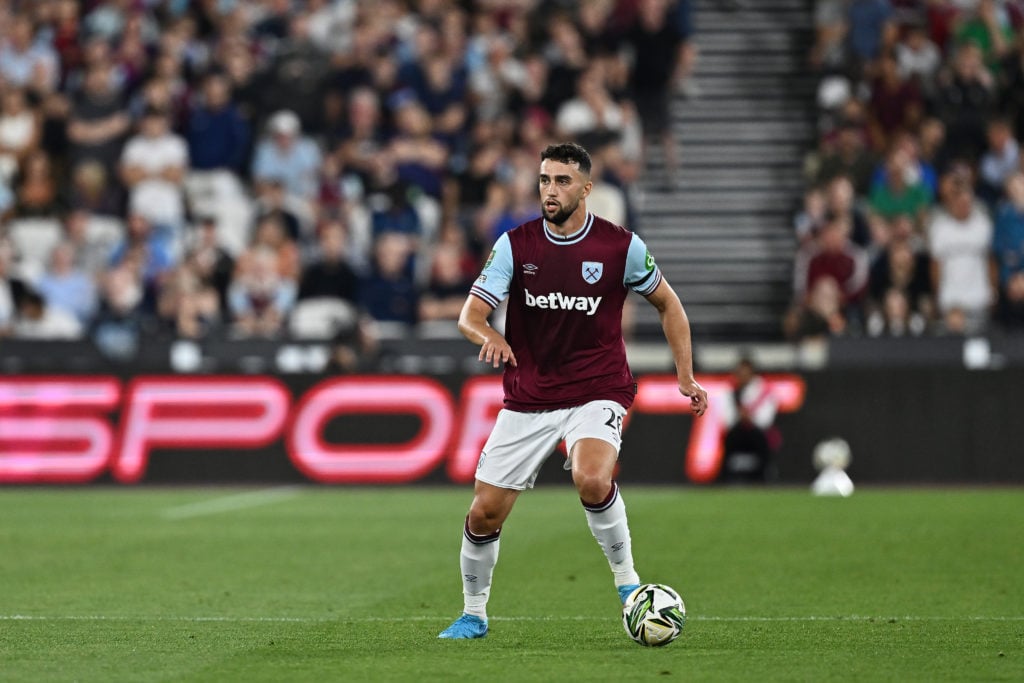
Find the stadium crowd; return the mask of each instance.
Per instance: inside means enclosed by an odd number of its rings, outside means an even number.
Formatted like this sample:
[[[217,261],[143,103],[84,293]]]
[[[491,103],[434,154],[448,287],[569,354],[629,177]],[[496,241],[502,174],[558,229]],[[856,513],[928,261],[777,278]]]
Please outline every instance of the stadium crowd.
[[[595,186],[588,206],[615,222],[635,227],[633,187],[643,165],[644,145],[665,119],[668,87],[693,62],[686,41],[689,1],[658,0],[374,0],[3,0],[0,11],[0,334],[29,339],[90,338],[112,355],[136,347],[145,334],[187,338],[313,336],[360,339],[392,325],[405,330],[455,318],[489,248],[499,233],[540,214],[534,180],[540,150],[550,142],[571,137],[593,152]]]
[[[794,262],[794,303],[783,324],[790,339],[847,334],[882,336],[977,333],[1024,328],[1024,159],[1019,148],[1024,136],[1024,3],[1014,0],[817,0],[815,17],[816,35],[809,61],[820,75],[818,144],[806,161],[807,191],[794,223],[800,246]]]

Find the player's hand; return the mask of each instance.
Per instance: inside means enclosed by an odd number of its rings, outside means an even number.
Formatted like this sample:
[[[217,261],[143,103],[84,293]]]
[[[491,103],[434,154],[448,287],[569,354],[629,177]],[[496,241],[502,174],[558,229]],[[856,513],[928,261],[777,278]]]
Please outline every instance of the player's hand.
[[[487,338],[481,348],[478,359],[491,364],[494,368],[498,368],[502,363],[506,363],[516,367],[517,362],[509,344],[503,337],[495,335]]]
[[[692,378],[683,378],[679,380],[679,390],[681,394],[690,398],[692,412],[697,416],[702,416],[708,408],[708,398],[706,390]]]

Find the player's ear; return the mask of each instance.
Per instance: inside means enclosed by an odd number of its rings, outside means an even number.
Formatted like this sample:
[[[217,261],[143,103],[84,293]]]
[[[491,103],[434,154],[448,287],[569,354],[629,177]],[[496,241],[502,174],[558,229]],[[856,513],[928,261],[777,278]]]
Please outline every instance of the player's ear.
[[[586,198],[589,194],[593,186],[593,181],[588,180],[583,189],[583,197]]]

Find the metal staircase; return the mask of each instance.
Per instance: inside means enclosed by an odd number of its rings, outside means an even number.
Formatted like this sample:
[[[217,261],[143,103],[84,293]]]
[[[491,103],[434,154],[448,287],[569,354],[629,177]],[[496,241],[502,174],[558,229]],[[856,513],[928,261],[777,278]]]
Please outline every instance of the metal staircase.
[[[696,0],[697,41],[700,52],[695,77],[701,93],[693,100],[677,95],[673,103],[673,124],[681,164],[672,187],[665,186],[662,160],[654,148],[640,187],[640,230],[663,271],[684,302],[696,337],[719,340],[772,340],[780,337],[780,322],[789,298],[794,247],[792,216],[802,193],[801,163],[814,138],[814,79],[804,64],[812,39],[812,0],[746,0],[739,9],[728,9],[718,0]],[[637,329],[642,335],[658,325],[657,318],[647,306],[637,307]]]

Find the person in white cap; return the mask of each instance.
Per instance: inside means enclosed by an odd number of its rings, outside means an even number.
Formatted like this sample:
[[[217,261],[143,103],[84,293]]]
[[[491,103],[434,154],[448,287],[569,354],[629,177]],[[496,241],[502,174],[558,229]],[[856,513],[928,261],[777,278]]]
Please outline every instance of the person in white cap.
[[[289,110],[279,110],[270,117],[266,126],[267,133],[259,143],[256,150],[251,173],[258,184],[281,183],[287,194],[307,202],[315,198],[318,188],[321,163],[321,152],[314,141],[302,135],[301,123],[297,115]]]

